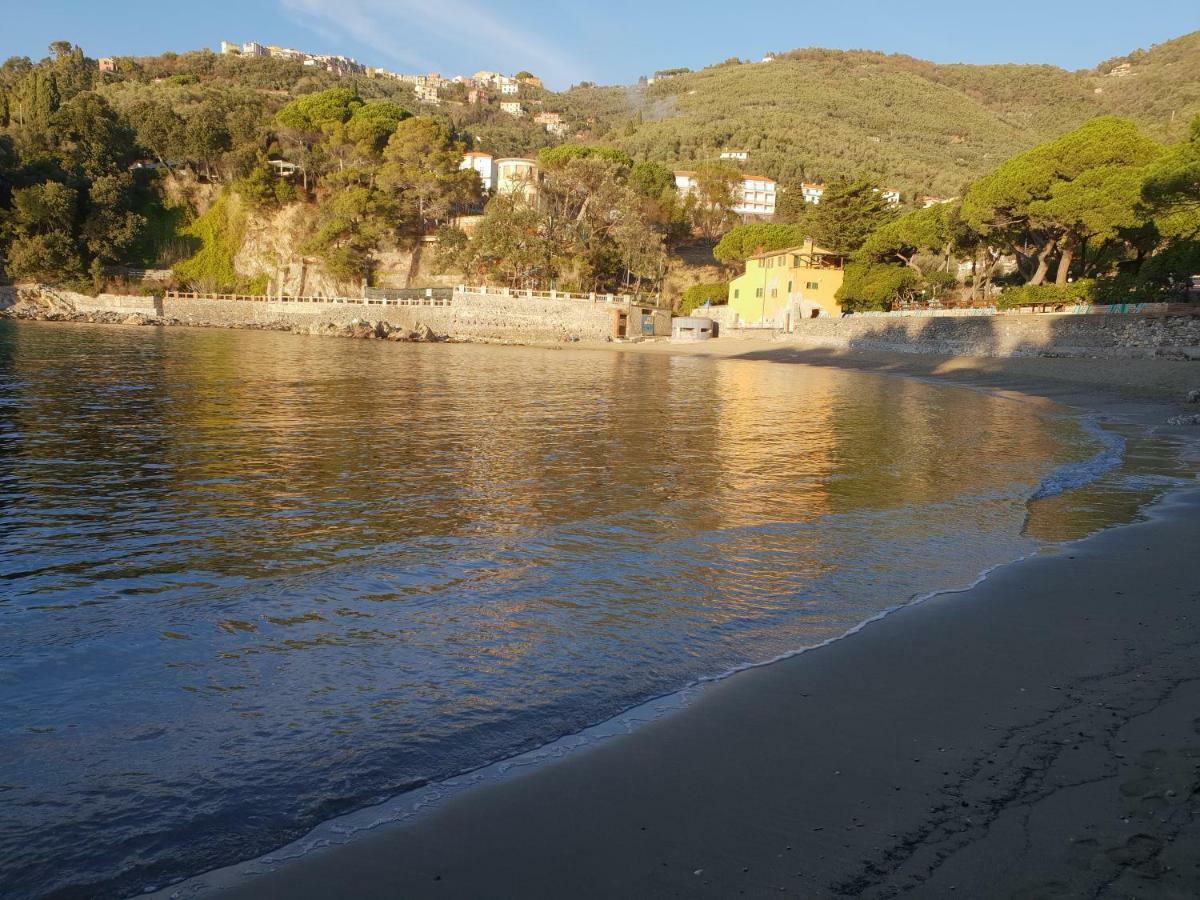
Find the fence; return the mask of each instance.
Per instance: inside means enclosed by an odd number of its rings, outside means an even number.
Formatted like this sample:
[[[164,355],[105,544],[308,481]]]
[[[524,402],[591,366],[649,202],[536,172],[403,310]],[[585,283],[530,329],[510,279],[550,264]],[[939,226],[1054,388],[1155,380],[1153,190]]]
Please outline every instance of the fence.
[[[631,295],[623,294],[581,294],[551,290],[547,291],[508,288],[493,286],[472,286],[460,285],[454,289],[456,293],[466,293],[484,295],[541,299],[573,300],[597,303],[627,305],[642,303],[649,306],[657,306],[657,299],[642,301]]]
[[[448,289],[413,290],[411,296],[386,297],[387,291],[378,291],[379,296],[371,296],[372,290],[368,289],[368,296],[357,298],[310,296],[275,296],[228,294],[212,294],[188,292],[168,291],[163,296],[167,299],[218,301],[238,301],[291,304],[365,305],[397,307],[404,306],[449,307],[452,303],[452,292]],[[407,292],[397,291],[398,294]]]

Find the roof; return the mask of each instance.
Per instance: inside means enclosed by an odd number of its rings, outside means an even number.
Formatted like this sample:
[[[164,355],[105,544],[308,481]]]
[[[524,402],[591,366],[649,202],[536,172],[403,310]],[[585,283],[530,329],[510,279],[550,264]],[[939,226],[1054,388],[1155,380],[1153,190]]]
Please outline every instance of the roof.
[[[475,151],[471,151],[464,153],[464,157],[480,157],[491,158],[493,155],[485,152]]]
[[[825,250],[817,247],[813,244],[806,244],[785,248],[775,250],[753,255],[747,258],[747,260],[753,260],[764,259],[792,253],[804,253],[812,255],[844,257],[849,255]]]
[[[697,173],[695,171],[687,170],[680,170],[673,173],[676,176],[694,177]]]
[[[515,162],[528,164],[533,166],[537,166],[537,161],[529,158],[502,158],[496,160],[497,164],[506,163],[511,163]]]
[[[778,183],[766,176],[760,175],[754,175],[750,174],[743,177],[743,181],[760,181],[769,182],[773,184]]]

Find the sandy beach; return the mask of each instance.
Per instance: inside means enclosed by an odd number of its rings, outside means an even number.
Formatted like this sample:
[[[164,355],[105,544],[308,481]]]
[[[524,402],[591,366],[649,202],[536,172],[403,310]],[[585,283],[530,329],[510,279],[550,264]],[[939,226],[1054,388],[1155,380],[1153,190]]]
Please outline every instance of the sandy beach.
[[[1200,894],[1200,639],[1200,490],[1185,489],[1157,503],[1138,521],[1000,568],[970,590],[941,595],[891,614],[842,640],[711,685],[684,710],[535,770],[458,794],[407,824],[381,827],[342,846],[317,852],[216,892],[220,897],[609,897],[728,896],[1189,897]],[[1189,363],[1063,359],[956,359],[881,353],[838,354],[779,344],[720,341],[699,347],[650,344],[625,349],[843,366],[1045,398],[1115,419],[1158,425],[1184,408],[1178,402],[1197,376]]]

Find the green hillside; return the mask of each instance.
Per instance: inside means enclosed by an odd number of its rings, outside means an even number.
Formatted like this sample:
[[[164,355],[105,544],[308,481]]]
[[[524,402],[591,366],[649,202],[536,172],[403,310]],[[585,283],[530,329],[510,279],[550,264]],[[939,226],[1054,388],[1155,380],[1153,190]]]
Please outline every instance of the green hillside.
[[[751,150],[749,168],[783,181],[824,180],[861,172],[911,193],[957,195],[965,184],[1010,156],[1100,114],[1115,114],[1130,118],[1162,140],[1179,140],[1200,108],[1200,36],[1199,32],[1105,63],[1091,71],[1070,72],[1051,66],[1011,65],[940,65],[912,58],[861,51],[800,50],[780,55],[774,63],[728,62],[638,88],[578,88],[559,96],[563,106],[577,116],[596,117],[595,137],[613,142],[634,155],[673,164],[710,159],[726,148]],[[1133,67],[1127,77],[1106,77],[1108,71],[1126,61]]]

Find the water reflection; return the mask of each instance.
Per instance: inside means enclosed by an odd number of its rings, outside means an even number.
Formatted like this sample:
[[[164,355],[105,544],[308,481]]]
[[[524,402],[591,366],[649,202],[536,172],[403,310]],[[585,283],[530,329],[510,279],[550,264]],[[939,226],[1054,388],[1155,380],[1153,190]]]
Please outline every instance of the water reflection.
[[[273,848],[337,811],[546,741],[699,677],[826,638],[910,596],[962,581],[1035,545],[1021,530],[1027,495],[1054,466],[1095,451],[1075,424],[1035,406],[883,377],[741,361],[484,347],[371,344],[249,332],[131,330],[0,323],[0,784],[0,877],[18,897],[76,885],[81,896],[116,894]]]

